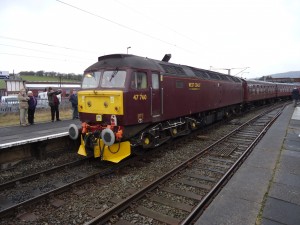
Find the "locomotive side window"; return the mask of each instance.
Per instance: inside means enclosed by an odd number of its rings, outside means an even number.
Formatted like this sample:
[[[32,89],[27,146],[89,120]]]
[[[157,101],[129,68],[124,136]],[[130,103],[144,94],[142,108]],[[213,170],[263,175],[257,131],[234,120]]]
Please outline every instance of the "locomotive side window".
[[[83,90],[85,88],[94,88],[98,87],[101,73],[99,72],[92,72],[84,74],[83,80],[82,82],[82,86]]]
[[[146,73],[142,72],[134,72],[131,80],[131,88],[136,89],[146,89],[147,87],[147,77]]]
[[[114,71],[105,71],[103,74],[101,82],[101,87],[108,87],[119,88],[123,88],[125,85],[126,71],[120,71],[116,70]]]
[[[159,89],[159,75],[158,74],[154,74],[153,72],[152,77],[152,88],[155,89]]]

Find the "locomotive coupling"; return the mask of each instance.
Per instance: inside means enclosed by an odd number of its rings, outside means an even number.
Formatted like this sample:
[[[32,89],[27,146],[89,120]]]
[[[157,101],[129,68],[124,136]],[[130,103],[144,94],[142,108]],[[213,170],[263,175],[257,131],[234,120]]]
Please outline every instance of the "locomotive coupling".
[[[95,158],[101,158],[101,160],[111,161],[112,162],[117,163],[131,154],[131,146],[129,141],[121,141],[123,134],[123,127],[110,125],[103,127],[100,125],[89,125],[83,121],[81,130],[74,124],[69,125],[69,135],[71,139],[76,140],[80,136],[81,143],[78,152],[79,155],[87,156],[92,153]]]

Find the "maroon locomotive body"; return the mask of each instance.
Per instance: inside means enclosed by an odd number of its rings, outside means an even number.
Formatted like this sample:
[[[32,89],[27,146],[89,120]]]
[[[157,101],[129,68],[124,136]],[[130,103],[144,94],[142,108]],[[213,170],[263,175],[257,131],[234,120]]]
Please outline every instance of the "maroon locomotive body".
[[[97,62],[85,70],[84,77],[82,83],[82,88],[78,93],[78,108],[82,124],[80,154],[85,155],[90,151],[96,156],[108,161],[118,162],[129,155],[133,146],[141,146],[145,148],[155,147],[174,137],[187,134],[194,129],[214,122],[241,110],[245,101],[250,102],[276,98],[276,85],[257,82],[248,82],[236,77],[198,68],[170,63],[168,61],[170,57],[166,55],[162,61],[131,55],[116,54],[99,57]],[[74,126],[69,129],[71,138],[76,139],[79,133]]]

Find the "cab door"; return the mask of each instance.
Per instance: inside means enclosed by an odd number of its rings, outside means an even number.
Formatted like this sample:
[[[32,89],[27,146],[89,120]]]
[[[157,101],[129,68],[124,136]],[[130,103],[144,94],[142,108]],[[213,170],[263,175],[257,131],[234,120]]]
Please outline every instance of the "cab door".
[[[150,92],[151,100],[151,105],[150,109],[153,123],[154,122],[159,121],[162,113],[162,103],[160,81],[160,76],[158,72],[151,72]]]

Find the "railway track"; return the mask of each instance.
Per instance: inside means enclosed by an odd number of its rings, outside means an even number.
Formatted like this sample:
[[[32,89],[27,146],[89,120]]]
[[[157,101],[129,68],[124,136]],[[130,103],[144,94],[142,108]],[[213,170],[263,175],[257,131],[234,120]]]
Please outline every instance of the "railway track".
[[[15,179],[2,184],[0,184],[0,218],[9,215],[16,214],[17,210],[20,208],[28,206],[46,199],[51,200],[56,195],[65,192],[90,181],[112,173],[119,170],[121,168],[138,160],[144,156],[136,156],[117,164],[106,164],[105,162],[101,164],[96,160],[92,161],[94,158],[86,158],[58,166],[36,173]]]
[[[49,196],[58,192],[66,189],[80,181],[84,179],[88,175],[84,173],[76,173],[77,169],[75,168],[86,163],[90,161],[90,158],[85,158],[83,159],[71,162],[32,174],[22,177],[0,184],[0,192],[1,190],[0,199],[0,217],[14,212],[17,208],[31,204],[33,202],[39,201]],[[63,172],[62,176],[64,180],[57,179],[57,174],[59,174]]]
[[[119,225],[134,224],[130,221],[139,222],[147,220],[151,224],[192,224],[201,214],[205,208],[212,200],[251,152],[253,148],[271,125],[281,113],[285,106],[281,106],[264,112],[245,123],[227,135],[201,151],[175,168],[168,172],[140,190],[120,201],[112,207],[86,223],[86,225],[99,224],[115,224]]]

